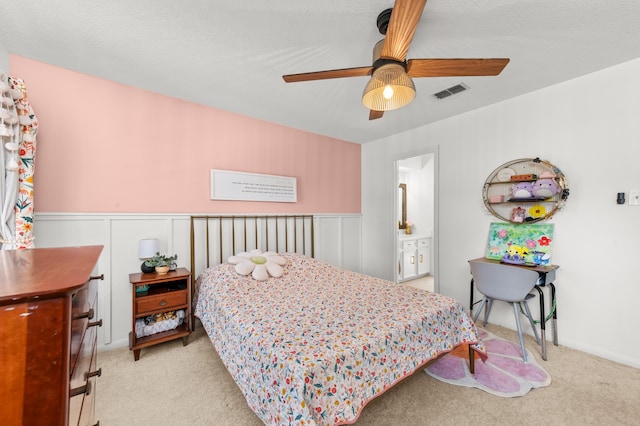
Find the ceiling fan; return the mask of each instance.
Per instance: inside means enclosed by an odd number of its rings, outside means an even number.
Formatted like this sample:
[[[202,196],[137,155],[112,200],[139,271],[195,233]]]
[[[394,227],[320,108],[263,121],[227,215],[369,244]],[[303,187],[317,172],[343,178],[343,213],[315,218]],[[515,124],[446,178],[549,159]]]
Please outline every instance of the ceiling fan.
[[[330,70],[284,75],[283,78],[286,83],[338,78],[366,76],[372,76],[364,91],[362,101],[365,106],[370,109],[369,120],[381,118],[385,111],[396,109],[406,105],[412,101],[415,96],[415,87],[410,77],[490,76],[498,75],[509,62],[509,58],[477,59],[406,59],[407,53],[427,0],[396,0],[393,8],[381,12],[377,19],[378,31],[386,37],[374,46],[373,62],[371,66]]]

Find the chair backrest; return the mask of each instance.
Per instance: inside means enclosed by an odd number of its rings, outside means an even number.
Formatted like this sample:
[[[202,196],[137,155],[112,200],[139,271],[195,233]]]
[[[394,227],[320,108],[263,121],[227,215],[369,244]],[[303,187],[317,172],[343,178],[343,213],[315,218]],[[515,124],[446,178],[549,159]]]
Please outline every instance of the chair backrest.
[[[469,261],[471,272],[474,282],[475,287],[481,293],[489,298],[511,302],[522,301],[534,287],[539,277],[538,273],[525,267],[519,267],[493,263]]]

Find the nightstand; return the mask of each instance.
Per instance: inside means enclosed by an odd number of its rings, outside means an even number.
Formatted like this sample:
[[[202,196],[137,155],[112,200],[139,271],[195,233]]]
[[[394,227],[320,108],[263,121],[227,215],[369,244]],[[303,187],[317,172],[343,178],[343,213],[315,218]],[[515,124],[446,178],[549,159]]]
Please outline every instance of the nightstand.
[[[162,275],[155,273],[133,273],[129,275],[129,280],[132,285],[132,330],[129,336],[130,350],[134,350],[134,360],[139,360],[140,349],[179,338],[183,338],[183,345],[187,345],[189,336],[191,332],[191,272],[183,267]],[[161,313],[184,310],[184,318],[182,323],[171,329],[140,337],[136,334],[136,320],[154,316]],[[136,291],[137,286],[148,287],[145,291]]]

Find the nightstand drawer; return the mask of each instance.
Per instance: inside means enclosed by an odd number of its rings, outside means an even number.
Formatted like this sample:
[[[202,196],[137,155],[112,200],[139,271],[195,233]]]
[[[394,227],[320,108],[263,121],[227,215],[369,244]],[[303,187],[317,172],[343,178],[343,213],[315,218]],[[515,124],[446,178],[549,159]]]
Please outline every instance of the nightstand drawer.
[[[139,316],[144,316],[147,314],[162,311],[168,311],[187,304],[187,291],[173,291],[165,293],[140,298],[136,300],[136,311]]]

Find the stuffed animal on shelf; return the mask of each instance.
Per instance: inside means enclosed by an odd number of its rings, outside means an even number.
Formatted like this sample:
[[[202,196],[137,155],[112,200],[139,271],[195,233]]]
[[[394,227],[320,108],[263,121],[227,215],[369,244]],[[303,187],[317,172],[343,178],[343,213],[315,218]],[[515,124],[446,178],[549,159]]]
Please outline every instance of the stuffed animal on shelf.
[[[513,185],[512,188],[512,198],[531,198],[533,190],[532,184],[529,182],[520,182]]]
[[[558,192],[558,186],[554,179],[548,178],[538,179],[532,186],[532,193],[534,197],[547,198],[551,197]]]

